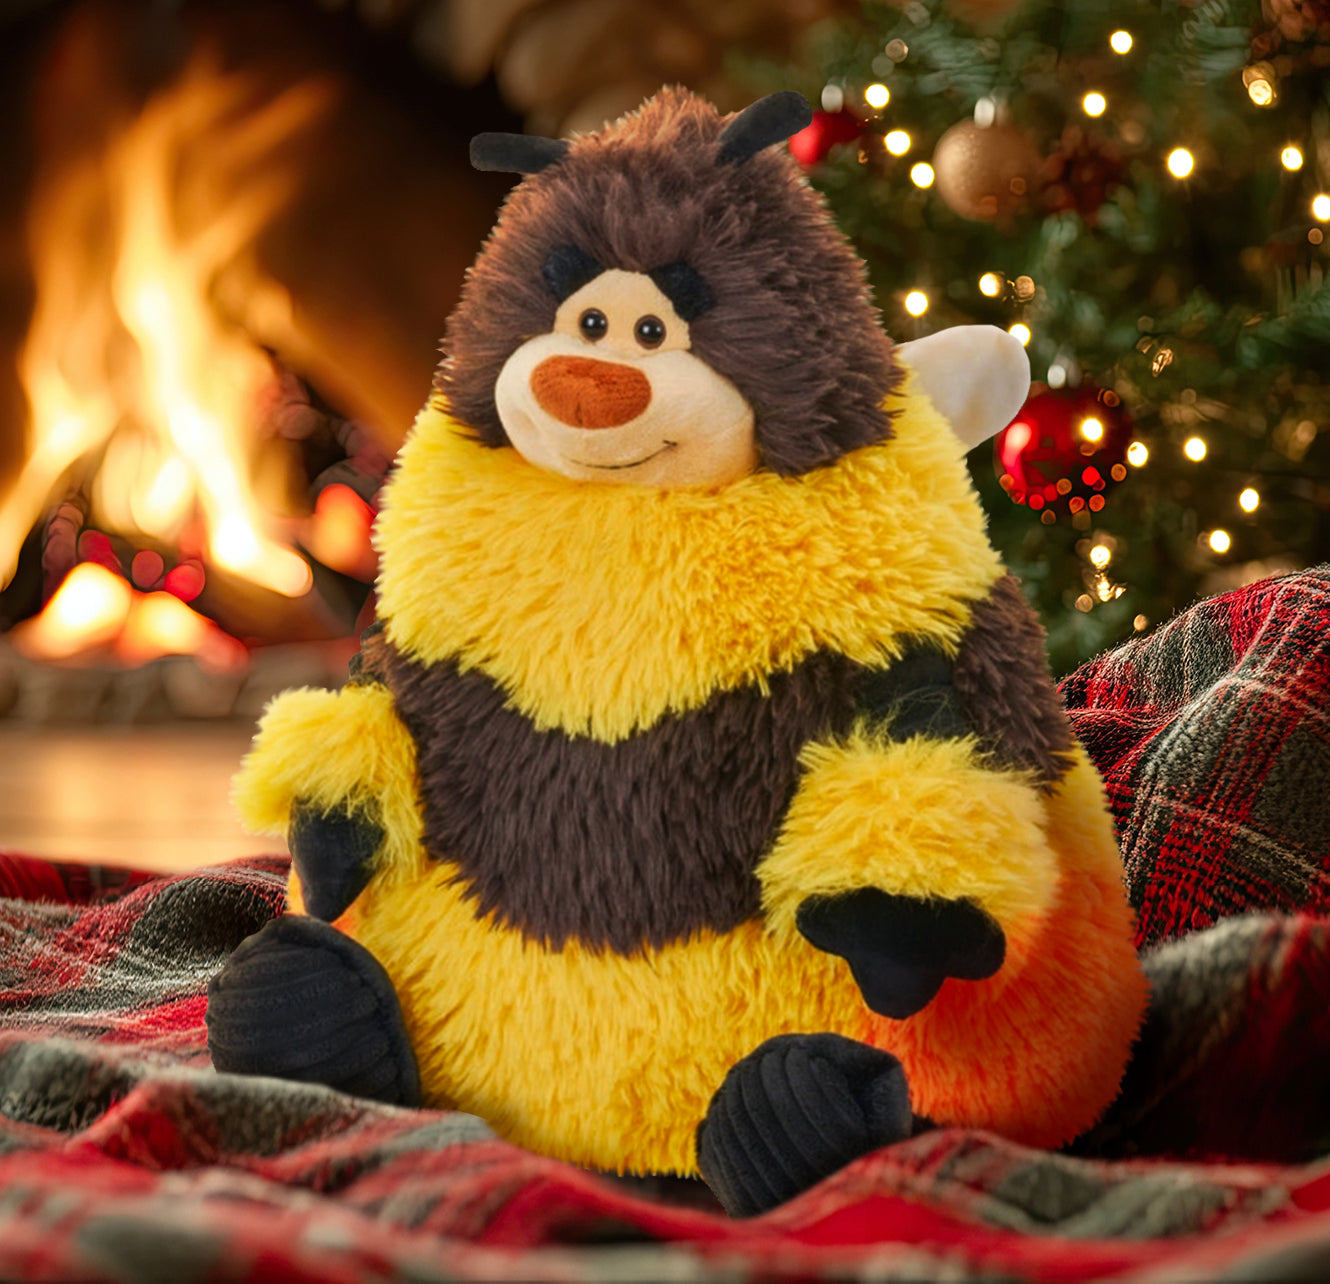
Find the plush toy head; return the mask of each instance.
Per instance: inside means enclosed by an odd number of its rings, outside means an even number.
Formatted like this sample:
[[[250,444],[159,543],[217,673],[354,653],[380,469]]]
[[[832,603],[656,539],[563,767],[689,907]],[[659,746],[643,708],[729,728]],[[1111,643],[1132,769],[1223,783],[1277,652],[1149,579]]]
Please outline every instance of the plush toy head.
[[[665,90],[635,113],[600,132],[568,142],[483,134],[472,147],[480,166],[526,172],[468,278],[460,305],[450,319],[438,384],[455,416],[490,446],[512,445],[533,463],[573,478],[661,485],[723,484],[760,467],[785,475],[803,472],[891,434],[885,402],[899,375],[869,296],[864,269],[789,155],[775,145],[808,122],[808,105],[799,94],[774,94],[727,122],[706,102],[682,90]]]

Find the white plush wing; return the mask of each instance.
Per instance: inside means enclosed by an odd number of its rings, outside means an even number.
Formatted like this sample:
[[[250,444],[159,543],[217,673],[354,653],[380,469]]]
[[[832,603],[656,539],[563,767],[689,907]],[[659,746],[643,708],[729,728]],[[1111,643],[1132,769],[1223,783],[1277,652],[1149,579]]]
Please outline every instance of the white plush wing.
[[[893,354],[914,372],[917,387],[949,421],[965,450],[969,450],[1002,430],[1015,417],[1029,394],[1030,376],[1028,357],[1019,340],[996,326],[956,326],[921,339],[896,345]]]

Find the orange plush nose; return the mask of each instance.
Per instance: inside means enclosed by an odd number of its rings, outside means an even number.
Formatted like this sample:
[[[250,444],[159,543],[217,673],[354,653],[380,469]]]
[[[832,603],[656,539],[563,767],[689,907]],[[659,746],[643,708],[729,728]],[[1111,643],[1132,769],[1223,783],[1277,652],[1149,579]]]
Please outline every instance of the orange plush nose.
[[[651,399],[651,386],[646,376],[635,367],[592,358],[557,356],[542,361],[533,371],[530,379],[532,391],[541,407],[553,417],[570,426],[589,429],[610,428],[630,422],[646,409]]]

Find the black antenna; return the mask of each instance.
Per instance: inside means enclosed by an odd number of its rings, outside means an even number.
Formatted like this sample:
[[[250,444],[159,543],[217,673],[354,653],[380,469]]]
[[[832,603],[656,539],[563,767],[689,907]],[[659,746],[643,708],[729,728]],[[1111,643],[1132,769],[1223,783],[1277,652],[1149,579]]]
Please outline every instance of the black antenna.
[[[535,136],[506,133],[482,133],[473,137],[470,144],[470,159],[472,166],[477,170],[535,174],[564,158],[570,146],[567,141]]]
[[[769,95],[755,102],[738,114],[721,133],[719,161],[741,164],[763,149],[782,141],[809,125],[812,120],[812,109],[806,98],[796,91],[788,90]]]

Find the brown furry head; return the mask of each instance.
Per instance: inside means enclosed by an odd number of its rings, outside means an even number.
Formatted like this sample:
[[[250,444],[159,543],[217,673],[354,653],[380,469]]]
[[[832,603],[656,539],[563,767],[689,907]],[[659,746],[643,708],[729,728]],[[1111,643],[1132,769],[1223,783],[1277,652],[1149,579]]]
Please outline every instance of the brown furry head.
[[[675,275],[705,304],[690,323],[693,352],[737,387],[753,408],[760,464],[782,475],[796,475],[891,435],[884,402],[899,376],[867,286],[864,266],[788,153],[774,147],[738,159],[724,155],[724,119],[707,102],[683,89],[665,89],[637,111],[600,132],[577,138],[510,192],[494,230],[469,273],[459,304],[449,321],[436,385],[455,416],[490,446],[509,444],[493,400],[495,382],[508,357],[524,342],[551,329],[559,300],[552,274],[610,269]]]

